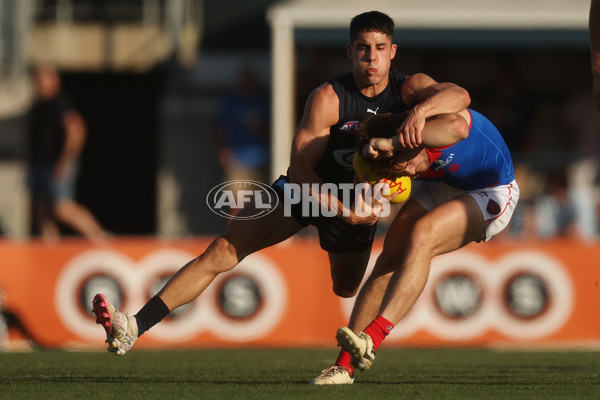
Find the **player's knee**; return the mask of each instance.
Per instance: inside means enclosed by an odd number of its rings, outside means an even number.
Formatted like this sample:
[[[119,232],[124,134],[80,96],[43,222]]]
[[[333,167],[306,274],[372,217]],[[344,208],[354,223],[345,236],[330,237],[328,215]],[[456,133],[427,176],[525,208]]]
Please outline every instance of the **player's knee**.
[[[418,249],[424,251],[430,251],[432,240],[432,233],[434,232],[435,228],[432,223],[429,219],[425,218],[426,219],[421,219],[414,224],[410,237],[409,243],[411,250]]]
[[[236,249],[226,238],[219,236],[210,244],[206,251],[201,257],[204,258],[212,258],[215,262],[210,263],[211,265],[218,266],[219,271],[215,272],[224,272],[231,269],[236,266],[239,262]]]
[[[353,297],[357,294],[358,290],[358,286],[354,287],[343,286],[341,285],[335,285],[334,283],[333,289],[334,293],[338,296],[344,298],[349,298]]]

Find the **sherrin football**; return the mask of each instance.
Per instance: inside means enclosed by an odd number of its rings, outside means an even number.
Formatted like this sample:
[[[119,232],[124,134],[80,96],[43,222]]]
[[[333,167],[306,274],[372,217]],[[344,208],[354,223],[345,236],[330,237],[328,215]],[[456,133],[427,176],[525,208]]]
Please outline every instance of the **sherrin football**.
[[[409,198],[411,190],[411,180],[409,176],[393,177],[385,177],[374,173],[371,168],[359,154],[355,152],[353,160],[353,168],[358,177],[362,181],[366,181],[372,185],[376,184],[379,180],[383,179],[390,187],[390,194],[398,193],[395,197],[387,199],[394,204],[402,203]]]

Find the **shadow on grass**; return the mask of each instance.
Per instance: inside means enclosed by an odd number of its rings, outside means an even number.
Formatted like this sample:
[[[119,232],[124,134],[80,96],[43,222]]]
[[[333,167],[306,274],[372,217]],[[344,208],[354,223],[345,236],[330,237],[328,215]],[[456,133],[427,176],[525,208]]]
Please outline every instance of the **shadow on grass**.
[[[205,378],[162,378],[140,377],[84,376],[80,375],[74,376],[33,375],[27,376],[7,378],[0,378],[0,385],[20,383],[46,383],[50,382],[59,383],[156,383],[167,384],[172,383],[176,384],[183,383],[191,383],[204,384],[202,383],[229,385],[279,385],[283,384],[302,385],[307,385],[309,380],[282,380],[272,379],[274,380],[258,379],[234,379],[207,377]]]
[[[282,379],[234,379],[209,377],[203,378],[163,378],[141,377],[90,376],[76,375],[70,376],[34,375],[10,378],[0,378],[0,385],[23,383],[83,383],[128,383],[132,384],[136,383],[145,384],[153,383],[166,384],[204,384],[227,385],[308,385],[309,379],[304,380],[292,379],[288,380]],[[507,377],[485,380],[462,380],[438,378],[417,380],[398,377],[390,378],[370,378],[356,379],[355,384],[366,385],[378,385],[439,386],[451,385],[456,386],[536,386],[581,385],[581,379],[577,382],[558,382],[551,380],[545,381],[535,380],[517,380]],[[590,375],[588,384],[600,387],[600,382]]]

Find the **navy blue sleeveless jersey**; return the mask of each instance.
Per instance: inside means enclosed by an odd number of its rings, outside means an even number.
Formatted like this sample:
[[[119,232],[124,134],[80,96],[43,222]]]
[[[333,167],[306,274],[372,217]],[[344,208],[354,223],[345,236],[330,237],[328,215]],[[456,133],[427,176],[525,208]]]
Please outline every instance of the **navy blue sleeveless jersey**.
[[[335,78],[329,82],[332,86],[339,99],[339,119],[337,124],[331,127],[327,147],[322,157],[318,162],[315,169],[320,178],[327,183],[352,183],[354,176],[352,161],[356,147],[355,138],[361,122],[370,116],[387,112],[403,112],[407,110],[401,95],[401,87],[406,78],[405,74],[390,70],[389,84],[379,95],[372,97],[368,97],[362,94],[357,87],[352,73]]]

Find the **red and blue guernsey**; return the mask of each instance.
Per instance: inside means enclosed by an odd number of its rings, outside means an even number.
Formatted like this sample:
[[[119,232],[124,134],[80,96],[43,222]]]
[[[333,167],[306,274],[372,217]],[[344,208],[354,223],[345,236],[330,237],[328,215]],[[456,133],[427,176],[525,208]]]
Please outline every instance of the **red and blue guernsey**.
[[[439,181],[463,190],[473,190],[511,183],[514,179],[514,169],[510,152],[502,136],[498,130],[488,119],[478,112],[469,109],[471,120],[468,137],[450,146],[438,148],[431,148],[427,149],[430,160],[429,170],[416,179],[428,181]]]

